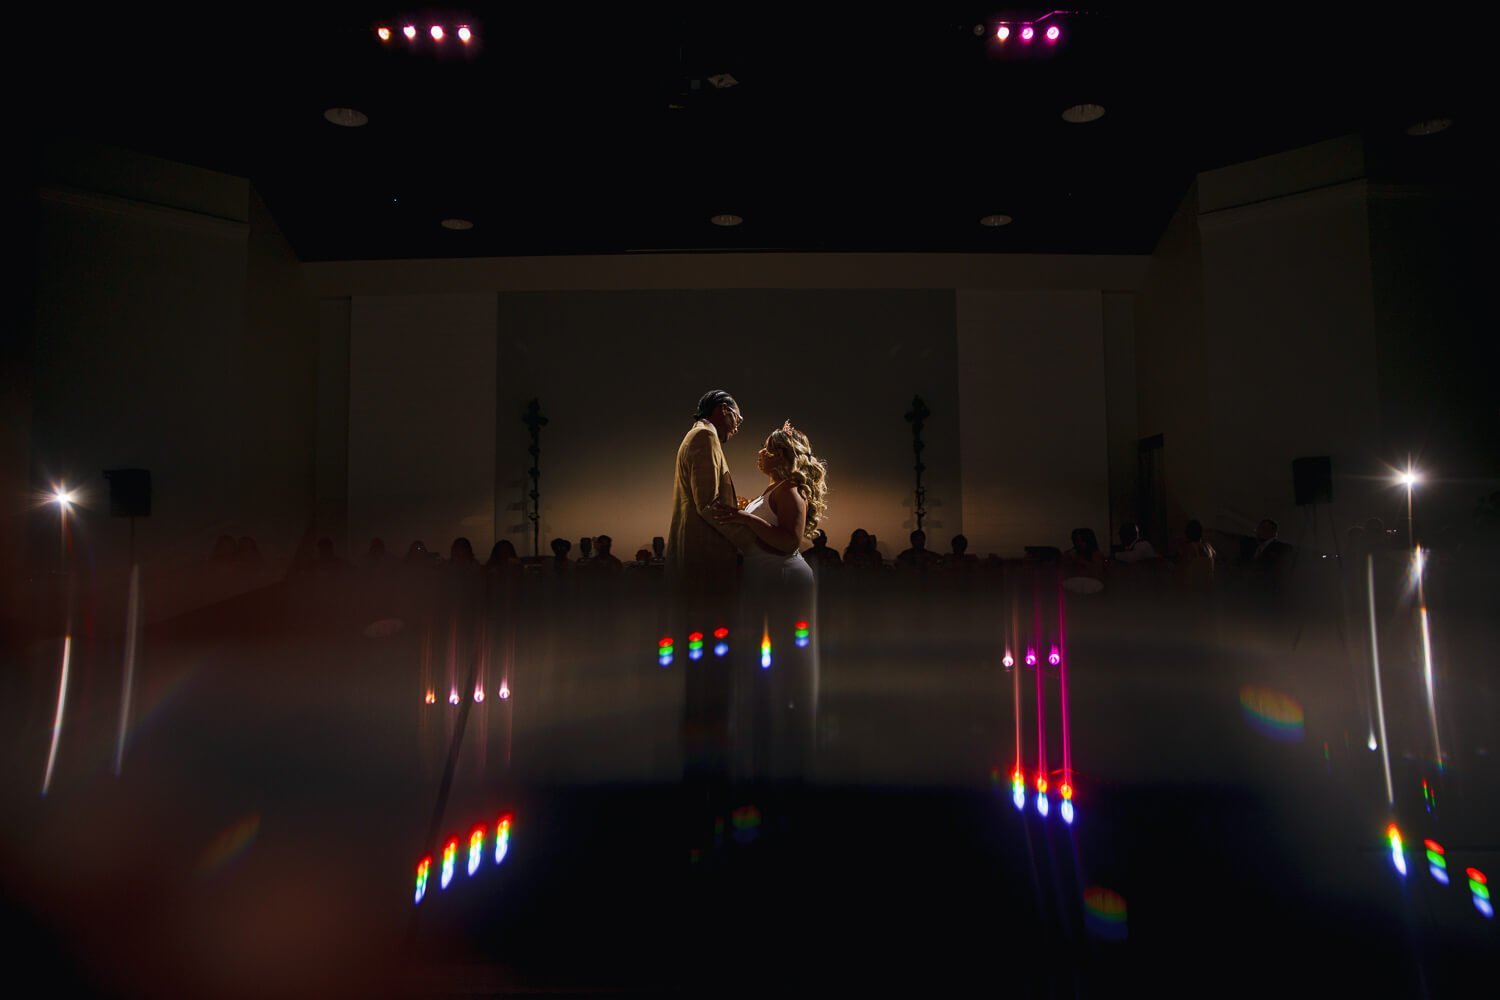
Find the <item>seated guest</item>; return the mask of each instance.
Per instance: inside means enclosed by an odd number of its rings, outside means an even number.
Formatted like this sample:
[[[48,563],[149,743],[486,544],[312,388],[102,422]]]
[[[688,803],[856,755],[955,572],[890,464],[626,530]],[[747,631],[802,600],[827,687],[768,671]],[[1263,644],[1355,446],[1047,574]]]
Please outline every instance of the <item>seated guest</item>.
[[[1115,561],[1125,564],[1134,564],[1156,559],[1157,554],[1149,541],[1142,537],[1136,525],[1127,521],[1120,526],[1119,533],[1121,545],[1114,554]]]
[[[973,568],[977,562],[977,558],[967,554],[968,542],[966,536],[960,534],[954,536],[950,541],[951,552],[942,557],[942,565],[945,570],[964,572]]]
[[[908,571],[925,572],[940,561],[940,557],[925,548],[926,535],[924,531],[918,529],[911,532],[909,538],[911,547],[899,554],[894,561],[898,569]]]
[[[551,567],[552,571],[560,574],[567,573],[571,566],[569,556],[572,546],[571,542],[563,538],[555,538],[551,541],[550,546],[554,556]]]
[[[843,565],[849,568],[865,570],[882,568],[883,563],[878,553],[871,544],[872,538],[865,529],[855,529],[851,535],[850,542],[843,555]]]
[[[595,554],[590,561],[590,569],[606,573],[618,572],[623,569],[623,563],[616,557],[612,555],[612,537],[607,535],[600,535],[594,542]]]
[[[1204,539],[1202,523],[1195,519],[1188,522],[1185,529],[1186,543],[1176,559],[1176,568],[1180,579],[1187,588],[1198,591],[1211,589],[1213,585],[1217,552],[1211,543]]]
[[[829,548],[826,532],[820,529],[814,537],[812,547],[802,553],[804,558],[812,567],[816,573],[826,568],[836,569],[841,567],[842,563],[838,552]]]
[[[1089,528],[1076,528],[1071,533],[1072,548],[1062,553],[1063,587],[1073,593],[1097,593],[1103,589],[1105,576],[1105,559],[1094,532]]]

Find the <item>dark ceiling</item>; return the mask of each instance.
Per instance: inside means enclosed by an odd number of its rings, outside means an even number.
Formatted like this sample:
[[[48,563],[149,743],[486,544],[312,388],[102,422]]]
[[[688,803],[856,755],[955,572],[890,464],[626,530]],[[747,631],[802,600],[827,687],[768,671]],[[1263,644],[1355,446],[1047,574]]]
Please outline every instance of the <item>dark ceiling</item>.
[[[223,7],[172,16],[125,7],[90,16],[35,15],[12,50],[39,134],[106,142],[251,178],[302,260],[726,250],[1149,253],[1196,172],[1355,131],[1367,135],[1377,170],[1392,178],[1463,186],[1488,173],[1476,91],[1478,30],[1373,19],[1342,20],[1283,9],[1212,22],[1142,9],[1054,16],[1065,32],[1058,46],[996,44],[992,29],[1007,12],[973,5],[913,4],[903,8],[734,5],[645,8],[619,4],[603,14],[555,4],[532,11],[497,5],[436,12],[370,7]],[[451,35],[439,48],[424,33],[432,22],[473,24],[477,39],[466,51]],[[418,45],[376,39],[377,23],[402,24],[404,14],[423,29]],[[370,117],[364,128],[341,128],[323,119],[329,107],[354,107]],[[1101,121],[1069,125],[1060,112],[1083,101],[1107,108]],[[1407,137],[1406,125],[1441,116],[1456,124],[1438,135]],[[707,221],[718,212],[742,215],[744,225],[723,229]],[[1015,218],[1003,229],[978,225],[991,212]],[[445,217],[474,221],[464,233],[441,228]],[[707,81],[726,72],[738,85],[720,88]]]

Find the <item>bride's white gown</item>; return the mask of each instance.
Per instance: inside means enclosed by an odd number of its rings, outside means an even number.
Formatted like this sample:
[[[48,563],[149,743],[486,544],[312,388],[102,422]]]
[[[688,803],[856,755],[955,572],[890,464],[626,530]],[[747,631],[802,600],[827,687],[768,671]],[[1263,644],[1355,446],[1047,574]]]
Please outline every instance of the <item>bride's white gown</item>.
[[[758,545],[744,555],[741,583],[740,627],[743,637],[737,646],[732,724],[732,773],[740,780],[799,779],[804,775],[813,745],[818,693],[818,638],[815,577],[811,568],[798,551],[785,556]],[[779,526],[775,512],[763,494],[748,505],[745,512]],[[806,645],[798,645],[797,626],[805,621],[808,631]],[[766,639],[770,648],[768,657],[763,653]]]

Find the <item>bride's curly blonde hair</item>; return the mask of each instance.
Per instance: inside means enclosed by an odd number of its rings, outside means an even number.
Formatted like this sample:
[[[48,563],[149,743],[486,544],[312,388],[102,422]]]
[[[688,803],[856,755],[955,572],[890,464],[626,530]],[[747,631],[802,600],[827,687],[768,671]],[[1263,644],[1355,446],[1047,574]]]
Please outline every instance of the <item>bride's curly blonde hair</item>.
[[[823,461],[813,454],[807,435],[792,426],[788,420],[770,435],[768,449],[778,456],[777,470],[783,477],[791,480],[808,505],[804,536],[810,540],[816,536],[819,524],[827,516],[827,469]]]

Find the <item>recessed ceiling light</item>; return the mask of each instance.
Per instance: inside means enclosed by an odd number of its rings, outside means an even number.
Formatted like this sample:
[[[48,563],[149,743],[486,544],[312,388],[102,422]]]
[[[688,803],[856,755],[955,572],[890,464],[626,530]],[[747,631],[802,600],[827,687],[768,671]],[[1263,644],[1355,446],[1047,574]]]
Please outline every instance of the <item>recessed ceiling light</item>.
[[[472,229],[475,225],[470,220],[455,218],[441,220],[441,226],[446,229],[457,231],[464,231]]]
[[[744,221],[741,216],[733,214],[719,214],[711,217],[710,222],[716,226],[727,227],[739,226]]]
[[[369,120],[368,116],[362,112],[352,108],[342,107],[328,108],[324,113],[324,118],[331,123],[339,126],[352,128],[367,125]]]
[[[979,224],[988,227],[998,227],[1009,225],[1013,220],[1011,216],[1003,214],[993,214],[984,216],[979,219]]]
[[[1102,105],[1084,103],[1072,106],[1062,112],[1062,118],[1066,121],[1072,123],[1087,123],[1095,121],[1103,117],[1106,111]]]
[[[1452,120],[1439,118],[1421,121],[1408,126],[1405,131],[1408,136],[1426,136],[1447,130],[1453,124]]]

